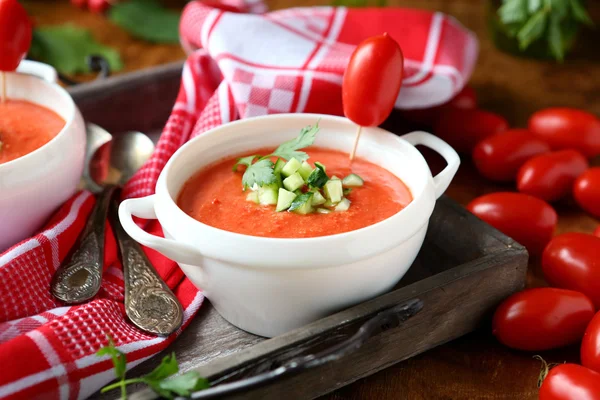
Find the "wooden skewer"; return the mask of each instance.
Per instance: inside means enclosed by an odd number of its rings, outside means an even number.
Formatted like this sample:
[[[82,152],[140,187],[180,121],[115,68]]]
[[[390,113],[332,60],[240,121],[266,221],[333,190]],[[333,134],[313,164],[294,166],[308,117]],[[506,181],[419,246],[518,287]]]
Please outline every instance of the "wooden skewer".
[[[6,90],[7,92],[6,85],[6,75],[5,71],[0,71],[0,87],[1,99],[1,103],[5,103],[7,97]]]
[[[350,154],[350,161],[352,161],[354,159],[358,144],[360,137],[361,132],[362,130],[362,126],[358,126],[355,139],[353,146],[353,148]]]

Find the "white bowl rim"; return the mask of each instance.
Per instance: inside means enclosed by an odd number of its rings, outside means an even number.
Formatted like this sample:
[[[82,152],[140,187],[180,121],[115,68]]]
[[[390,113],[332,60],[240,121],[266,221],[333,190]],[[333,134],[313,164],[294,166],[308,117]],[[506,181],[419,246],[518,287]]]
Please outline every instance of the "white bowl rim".
[[[411,192],[412,200],[408,205],[389,217],[370,225],[355,230],[329,235],[304,238],[278,238],[249,235],[230,231],[211,226],[195,219],[183,211],[177,204],[164,184],[164,192],[169,206],[184,219],[193,224],[198,224],[208,232],[213,232],[224,237],[228,237],[232,240],[243,240],[248,242],[255,241],[257,245],[263,245],[269,242],[274,244],[281,245],[285,244],[296,245],[320,242],[338,241],[345,238],[349,239],[357,235],[363,235],[374,229],[379,229],[384,225],[392,225],[400,216],[411,212],[421,204],[421,200],[425,195],[428,185],[424,185],[423,189],[415,195],[410,187],[403,182]],[[161,173],[157,182],[155,194],[158,199],[163,191],[160,187],[162,181],[167,179],[171,168],[180,156],[184,152],[196,142],[211,135],[222,134],[221,130],[226,130],[232,126],[270,119],[301,118],[313,121],[317,119],[326,119],[336,122],[350,122],[347,118],[333,115],[310,113],[280,113],[241,119],[214,128],[192,139],[179,148],[170,158]],[[394,139],[406,146],[415,156],[422,168],[426,169],[431,180],[431,173],[427,164],[421,153],[411,144],[404,140],[399,136],[381,128],[377,127],[369,129],[377,130],[382,134],[391,135]],[[435,204],[435,200],[427,210],[428,217],[420,224],[408,227],[403,231],[411,234],[399,235],[404,237],[400,242],[405,241],[421,228],[428,220]]]
[[[41,84],[46,86],[55,91],[61,96],[65,98],[69,104],[68,116],[63,127],[51,140],[35,150],[15,159],[0,164],[0,174],[3,169],[14,168],[19,168],[20,163],[24,164],[37,155],[43,152],[45,148],[60,140],[59,137],[64,136],[73,123],[76,113],[76,107],[72,98],[64,88],[57,84],[46,80],[36,75],[14,72],[10,72],[7,74],[22,75],[26,75],[29,79],[34,79]],[[30,100],[16,99],[26,101],[34,104],[37,106],[50,109],[54,113],[59,114],[54,110],[41,105]]]

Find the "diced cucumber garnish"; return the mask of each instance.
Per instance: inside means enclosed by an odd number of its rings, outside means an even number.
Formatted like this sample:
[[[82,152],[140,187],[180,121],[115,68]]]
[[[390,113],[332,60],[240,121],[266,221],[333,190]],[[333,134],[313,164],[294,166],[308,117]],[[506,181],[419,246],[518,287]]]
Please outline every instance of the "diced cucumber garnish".
[[[274,166],[274,173],[277,174],[281,174],[282,171],[286,163],[283,159],[279,158],[276,162]]]
[[[287,162],[282,169],[282,174],[286,177],[288,177],[292,175],[298,171],[302,165],[301,162],[294,158],[293,158]]]
[[[300,174],[305,181],[307,180],[310,175],[313,171],[313,169],[308,162],[304,161],[301,166],[297,172],[300,173]]]
[[[308,192],[296,197],[289,208],[289,210],[299,214],[307,214],[313,211],[312,205],[312,201],[313,193],[312,192]]]
[[[283,211],[289,208],[294,200],[297,196],[295,193],[286,190],[282,188],[279,188],[278,193],[278,199],[276,209],[277,212]]]
[[[292,192],[300,188],[304,185],[304,181],[301,175],[297,172],[294,173],[283,180],[283,185],[285,189]],[[285,166],[284,169],[285,171]]]
[[[331,210],[324,208],[317,208],[316,211],[317,213],[322,214],[328,214],[332,212]]]
[[[314,194],[312,198],[312,205],[314,206],[324,204],[326,201],[325,197],[324,197],[318,190],[313,192]]]
[[[320,168],[315,168],[310,175],[307,180],[308,185],[314,188],[322,188],[328,180],[328,178],[325,172]]]
[[[334,203],[340,202],[343,196],[342,180],[336,180],[332,180],[334,179],[328,181],[324,186],[324,192],[326,197]],[[285,185],[285,180],[284,183]]]
[[[276,205],[278,201],[278,190],[279,188],[277,184],[271,184],[263,186],[258,189],[258,200],[261,205]]]
[[[340,180],[340,178],[334,175],[335,176],[333,176],[329,179],[334,180]]]
[[[338,204],[335,208],[334,210],[337,212],[347,211],[349,208],[351,203],[347,198],[343,198]]]
[[[326,200],[326,201],[323,205],[324,207],[331,208],[335,207],[338,204],[336,203],[335,203],[330,200]]]
[[[355,174],[352,173],[344,178],[342,181],[344,187],[359,187],[363,186],[364,182],[364,181],[359,175]]]
[[[246,197],[246,199],[247,201],[252,202],[258,204],[259,202],[258,192],[256,191],[250,191]]]
[[[316,163],[315,161],[315,165],[316,167],[322,169],[325,173],[326,171],[326,166],[321,163],[317,161]]]

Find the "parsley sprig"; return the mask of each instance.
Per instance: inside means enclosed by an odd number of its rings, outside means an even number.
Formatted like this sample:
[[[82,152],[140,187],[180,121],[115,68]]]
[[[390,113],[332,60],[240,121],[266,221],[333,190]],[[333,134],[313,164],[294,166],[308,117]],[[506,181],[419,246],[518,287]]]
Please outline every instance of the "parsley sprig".
[[[289,161],[290,159],[295,158],[299,161],[306,161],[309,157],[307,153],[300,150],[312,145],[319,130],[318,122],[313,126],[308,126],[303,128],[297,137],[280,145],[273,153],[264,156],[254,155],[239,158],[233,167],[233,171],[237,171],[238,166],[243,165],[247,167],[242,179],[243,190],[257,186],[262,186],[271,184],[277,182],[277,177],[274,171],[274,163],[268,158],[273,157],[278,157]],[[258,157],[258,162],[254,162]]]
[[[168,399],[173,399],[175,395],[182,396],[190,396],[192,392],[208,388],[210,385],[207,379],[201,377],[197,371],[190,371],[184,374],[167,379],[180,371],[174,353],[164,357],[161,362],[154,370],[147,374],[138,378],[126,379],[126,355],[116,348],[110,336],[108,345],[100,349],[96,354],[98,356],[110,355],[113,362],[116,377],[118,381],[101,389],[101,394],[120,387],[121,393],[121,399],[127,399],[126,385],[138,383],[143,383],[147,385],[159,395]]]
[[[498,15],[509,36],[517,39],[521,51],[525,50],[535,42],[545,40],[548,49],[555,59],[562,61],[569,43],[573,39],[581,23],[593,27],[593,23],[581,0],[503,0],[502,5],[498,10]]]

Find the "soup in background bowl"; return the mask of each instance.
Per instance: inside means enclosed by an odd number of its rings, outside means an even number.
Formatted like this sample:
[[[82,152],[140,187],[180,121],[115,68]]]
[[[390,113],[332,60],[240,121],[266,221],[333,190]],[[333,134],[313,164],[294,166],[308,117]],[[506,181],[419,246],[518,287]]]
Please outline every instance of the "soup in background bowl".
[[[275,336],[307,324],[331,313],[377,296],[393,288],[410,267],[422,245],[436,200],[446,189],[461,163],[457,153],[442,140],[425,132],[414,132],[400,137],[379,128],[364,128],[357,152],[357,164],[387,176],[376,184],[392,184],[401,194],[403,184],[412,198],[407,204],[401,195],[388,197],[385,213],[380,209],[370,214],[356,197],[354,218],[360,219],[310,237],[268,237],[272,232],[263,235],[236,233],[252,228],[242,226],[247,215],[268,217],[263,227],[276,220],[279,198],[266,204],[252,204],[255,178],[262,173],[248,175],[248,185],[239,185],[246,174],[243,170],[233,171],[233,160],[240,155],[249,156],[258,149],[271,149],[295,138],[302,129],[319,121],[320,130],[309,153],[314,155],[309,168],[314,172],[319,157],[330,158],[330,164],[322,166],[332,183],[336,167],[345,175],[348,167],[344,160],[352,148],[357,127],[345,118],[312,114],[278,114],[238,121],[215,128],[189,141],[174,154],[160,174],[154,195],[124,201],[119,207],[119,217],[124,228],[133,239],[178,262],[184,272],[225,319],[239,328],[261,336]],[[336,182],[327,190],[318,189],[326,200],[337,197],[325,215],[315,215],[321,204],[303,209],[290,207],[278,213],[308,227],[332,217],[352,209],[354,204],[335,210],[342,201],[333,188],[340,184]],[[415,145],[424,145],[440,153],[447,161],[446,169],[434,177]],[[133,221],[133,216],[148,219],[156,218],[162,226],[165,238],[147,233]],[[211,209],[214,195],[226,192],[236,204],[234,213],[226,207]],[[282,181],[291,199],[313,190],[309,187],[285,185],[294,172]],[[372,178],[361,177],[365,184],[342,194],[350,199],[367,192]],[[209,214],[221,212],[231,214],[219,222],[219,217]],[[208,212],[203,212],[201,208],[208,205]],[[220,183],[227,186],[221,193]],[[248,208],[240,202],[248,201]],[[285,216],[293,212],[300,215]],[[190,194],[186,195],[186,183]]]

